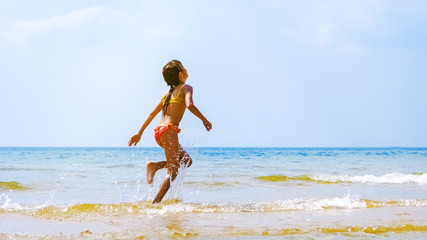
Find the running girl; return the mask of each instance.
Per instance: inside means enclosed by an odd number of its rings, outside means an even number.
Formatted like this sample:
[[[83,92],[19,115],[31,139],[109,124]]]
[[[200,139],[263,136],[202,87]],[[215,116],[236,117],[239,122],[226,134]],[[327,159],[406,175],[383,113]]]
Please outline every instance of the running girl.
[[[182,147],[179,143],[178,134],[180,131],[179,124],[187,107],[195,116],[201,119],[207,131],[212,130],[212,124],[207,120],[193,103],[193,88],[185,83],[188,77],[187,71],[179,60],[172,60],[163,67],[163,77],[170,89],[166,93],[146,120],[138,133],[131,138],[128,142],[129,146],[136,145],[140,140],[142,134],[147,127],[159,112],[162,111],[162,117],[159,124],[154,130],[154,136],[158,145],[164,149],[165,153],[166,161],[156,162],[151,162],[147,163],[147,181],[151,185],[156,171],[163,168],[167,167],[167,176],[162,182],[158,193],[152,203],[160,203],[164,196],[169,189],[171,182],[175,180],[180,166],[185,165],[189,167],[193,162],[189,155]]]

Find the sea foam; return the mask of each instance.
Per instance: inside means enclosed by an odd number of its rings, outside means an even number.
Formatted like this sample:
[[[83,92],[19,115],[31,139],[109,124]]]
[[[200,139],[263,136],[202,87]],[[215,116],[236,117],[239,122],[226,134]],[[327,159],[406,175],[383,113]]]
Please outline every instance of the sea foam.
[[[378,200],[362,199],[348,194],[342,197],[302,199],[281,200],[266,202],[228,203],[187,203],[176,200],[167,200],[163,203],[159,204],[153,204],[149,201],[144,201],[128,203],[110,204],[104,204],[86,203],[70,205],[51,205],[47,206],[31,205],[21,205],[10,204],[10,200],[8,197],[1,207],[2,212],[16,213],[33,216],[52,218],[66,218],[74,216],[117,216],[140,215],[164,215],[180,213],[233,213],[256,212],[262,213],[269,212],[302,211],[321,211],[333,209],[354,209],[373,208],[396,207],[412,207],[416,208],[421,207],[427,207],[427,199],[384,200]]]
[[[354,183],[377,184],[420,184],[424,185],[427,184],[427,174],[422,173],[412,174],[395,173],[391,173],[380,176],[370,175],[355,176],[343,175],[329,175],[325,174],[315,175],[308,175],[290,176],[278,175],[260,176],[256,178],[263,181],[278,182],[293,181],[297,181],[312,182],[320,184]]]

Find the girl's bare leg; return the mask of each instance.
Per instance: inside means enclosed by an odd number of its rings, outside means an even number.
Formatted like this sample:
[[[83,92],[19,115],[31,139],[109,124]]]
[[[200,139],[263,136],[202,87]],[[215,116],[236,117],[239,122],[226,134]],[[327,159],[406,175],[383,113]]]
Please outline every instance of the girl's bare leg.
[[[179,157],[181,166],[183,166],[190,167],[192,164],[192,160],[188,153],[184,150],[182,146],[180,144],[180,153]]]
[[[147,182],[150,184],[154,183],[153,182],[154,176],[157,171],[158,170],[166,167],[167,165],[167,161],[161,161],[159,162],[151,162],[147,163]],[[179,149],[179,154],[180,164],[186,166],[186,167],[190,167],[192,164],[192,160],[188,153],[180,146]]]
[[[179,160],[180,154],[180,145],[178,141],[178,136],[176,132],[169,130],[162,135],[161,140],[163,144],[163,148],[165,152],[166,159],[168,172],[166,177],[162,182],[158,193],[152,203],[157,203],[161,201],[169,189],[172,181],[174,181],[178,173],[178,170],[180,166]]]
[[[152,184],[153,182],[154,176],[157,170],[164,168],[167,166],[167,162],[165,161],[161,161],[159,162],[148,162],[147,165],[147,180],[148,184]]]

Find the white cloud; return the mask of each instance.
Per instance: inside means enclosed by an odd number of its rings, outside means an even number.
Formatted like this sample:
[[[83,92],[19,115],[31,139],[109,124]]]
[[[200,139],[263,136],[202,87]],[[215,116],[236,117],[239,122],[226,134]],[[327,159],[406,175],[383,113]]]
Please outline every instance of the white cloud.
[[[283,25],[278,28],[278,35],[284,38],[285,42],[291,42],[309,45],[317,47],[333,46],[342,47],[349,42],[354,42],[356,38],[362,38],[371,31],[376,28],[375,18],[378,16],[378,12],[381,8],[378,1],[371,1],[344,2],[334,1],[324,1],[320,2],[316,1],[310,1],[310,4],[306,4],[298,3],[289,5],[288,8],[299,10],[299,15],[284,15],[283,20]],[[362,34],[358,36],[354,36],[355,30]],[[352,48],[347,45],[345,48]]]
[[[7,39],[14,41],[21,41],[35,35],[39,35],[50,31],[56,29],[65,30],[77,26],[81,25],[90,21],[96,18],[105,18],[110,15],[117,15],[117,12],[105,7],[92,7],[88,8],[75,10],[63,16],[55,16],[47,18],[34,21],[29,21],[21,20],[17,21],[4,30],[0,32],[0,36]]]

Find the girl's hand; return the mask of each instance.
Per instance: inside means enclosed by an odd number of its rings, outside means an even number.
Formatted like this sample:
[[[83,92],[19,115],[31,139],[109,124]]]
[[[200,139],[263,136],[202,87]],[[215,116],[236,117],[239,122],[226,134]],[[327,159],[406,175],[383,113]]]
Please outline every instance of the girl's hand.
[[[128,145],[131,146],[132,146],[133,143],[135,147],[136,145],[140,140],[141,139],[141,135],[137,134],[135,135],[129,140]]]
[[[207,131],[210,131],[212,129],[212,125],[208,120],[204,120],[206,121],[203,121],[203,123]]]

